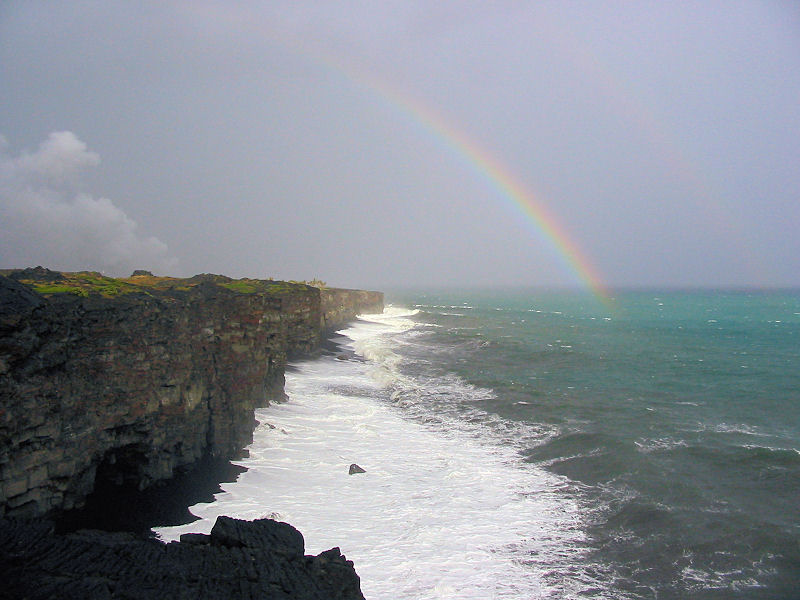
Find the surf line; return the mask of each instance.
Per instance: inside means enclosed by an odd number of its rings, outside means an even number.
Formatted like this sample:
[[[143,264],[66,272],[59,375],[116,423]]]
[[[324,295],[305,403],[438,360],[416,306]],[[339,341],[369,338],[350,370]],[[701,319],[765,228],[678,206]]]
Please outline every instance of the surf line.
[[[325,53],[316,52],[293,44],[292,48],[313,62],[324,66],[353,84],[366,90],[382,99],[390,106],[433,136],[436,141],[454,155],[501,197],[517,216],[521,217],[528,231],[550,249],[569,275],[590,292],[606,307],[612,308],[614,303],[609,290],[602,282],[600,274],[559,222],[531,190],[527,189],[509,169],[489,151],[480,145],[461,128],[457,128],[436,110],[408,94],[401,92],[384,81],[347,66]]]

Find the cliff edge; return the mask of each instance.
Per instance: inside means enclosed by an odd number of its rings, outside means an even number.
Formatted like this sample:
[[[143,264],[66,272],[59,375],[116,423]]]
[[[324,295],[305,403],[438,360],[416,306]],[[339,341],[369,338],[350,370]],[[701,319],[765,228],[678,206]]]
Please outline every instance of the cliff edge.
[[[360,312],[375,312],[383,309],[383,294],[353,290],[324,290],[301,284],[200,275],[187,279],[158,278],[146,273],[126,279],[111,279],[96,273],[59,273],[39,267],[0,274],[0,515],[29,517],[81,507],[98,480],[145,489],[208,456],[233,459],[252,441],[255,408],[283,398],[284,369],[289,356],[312,352],[319,347],[324,332],[343,325]]]

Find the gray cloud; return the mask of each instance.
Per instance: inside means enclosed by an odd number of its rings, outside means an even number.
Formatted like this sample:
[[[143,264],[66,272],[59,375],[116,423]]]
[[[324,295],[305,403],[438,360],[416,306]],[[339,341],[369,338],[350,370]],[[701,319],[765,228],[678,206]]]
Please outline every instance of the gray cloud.
[[[72,180],[86,168],[99,165],[100,157],[96,153],[88,151],[86,145],[71,132],[67,131],[60,131],[51,133],[35,152],[23,152],[17,159],[9,159],[5,167],[9,172],[9,178],[20,177],[41,178],[45,181],[57,184]],[[4,140],[3,145],[7,147],[8,143]]]
[[[0,253],[5,266],[31,266],[38,264],[64,270],[94,269],[117,275],[128,275],[135,267],[164,271],[176,267],[176,260],[170,256],[166,244],[154,237],[145,237],[139,234],[137,223],[109,199],[71,191],[83,171],[100,163],[99,155],[88,150],[86,145],[71,131],[52,132],[36,151],[24,152],[15,157],[9,154],[7,140],[0,139]]]

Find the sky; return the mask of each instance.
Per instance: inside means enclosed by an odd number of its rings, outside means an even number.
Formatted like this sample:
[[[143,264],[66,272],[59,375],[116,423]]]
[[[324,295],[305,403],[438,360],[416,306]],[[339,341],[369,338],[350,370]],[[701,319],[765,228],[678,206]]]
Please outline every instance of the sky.
[[[625,286],[800,286],[800,4],[789,2],[492,2],[448,1],[136,2],[32,1],[3,1],[0,12],[0,269],[40,265],[59,270],[93,270],[124,277],[136,268],[179,277],[208,272],[238,277],[323,280],[335,286],[368,288],[500,285],[584,287],[595,291]]]

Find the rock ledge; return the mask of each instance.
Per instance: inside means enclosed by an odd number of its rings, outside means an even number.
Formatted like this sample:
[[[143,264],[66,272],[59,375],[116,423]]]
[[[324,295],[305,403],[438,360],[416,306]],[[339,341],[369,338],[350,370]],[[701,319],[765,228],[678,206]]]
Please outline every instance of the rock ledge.
[[[188,539],[164,545],[156,540],[136,538],[133,534],[86,531],[57,536],[48,521],[0,520],[0,578],[3,582],[2,597],[11,600],[70,600],[84,598],[100,599],[160,600],[164,598],[246,600],[363,600],[359,578],[350,562],[335,548],[314,556],[305,556],[303,536],[290,525],[266,519],[249,522],[219,516],[210,535],[191,534]]]

